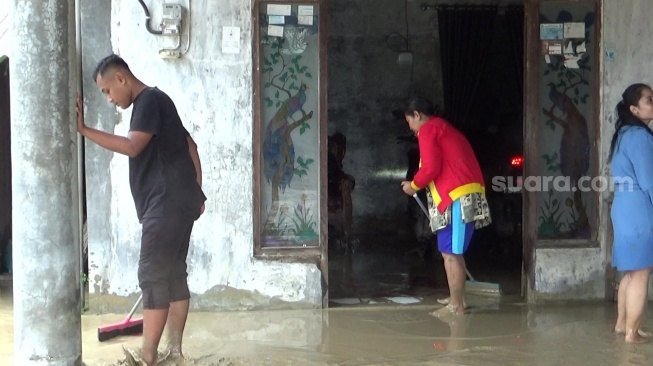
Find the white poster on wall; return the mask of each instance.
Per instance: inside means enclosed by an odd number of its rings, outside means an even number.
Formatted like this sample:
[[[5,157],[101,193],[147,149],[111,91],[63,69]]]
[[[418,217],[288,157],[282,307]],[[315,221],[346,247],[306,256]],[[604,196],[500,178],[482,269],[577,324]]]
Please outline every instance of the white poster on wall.
[[[284,28],[283,26],[275,25],[269,25],[268,28],[268,36],[279,37],[284,37]]]
[[[225,54],[236,54],[240,53],[240,28],[236,27],[224,26],[222,34],[222,52]]]
[[[570,23],[564,23],[564,38],[570,39],[585,38],[585,23],[581,22],[572,22]]]
[[[564,38],[563,23],[548,23],[546,24],[540,24],[540,40],[560,40]]]
[[[292,6],[290,5],[274,4],[268,4],[267,9],[267,14],[269,15],[273,15],[290,16],[292,11]]]
[[[285,24],[285,16],[277,15],[269,15],[268,18],[268,23],[274,25]]]
[[[302,15],[298,16],[298,24],[301,25],[313,25],[313,16],[300,16]]]
[[[314,14],[313,6],[311,5],[299,5],[298,8],[298,16],[311,16],[311,18]]]

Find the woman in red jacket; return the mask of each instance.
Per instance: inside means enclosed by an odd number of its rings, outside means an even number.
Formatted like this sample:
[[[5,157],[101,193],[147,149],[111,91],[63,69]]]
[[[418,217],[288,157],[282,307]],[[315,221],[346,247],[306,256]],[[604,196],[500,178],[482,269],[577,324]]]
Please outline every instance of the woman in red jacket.
[[[428,100],[421,98],[414,98],[408,104],[404,111],[409,128],[417,135],[421,160],[420,167],[412,182],[406,181],[402,182],[402,189],[406,194],[411,195],[424,188],[428,188],[430,219],[431,229],[436,232],[438,247],[443,256],[450,293],[450,301],[446,307],[433,313],[437,316],[464,314],[466,273],[464,255],[468,247],[474,230],[489,225],[491,221],[485,193],[485,186],[481,170],[472,148],[463,134],[442,118],[435,116],[433,104]]]

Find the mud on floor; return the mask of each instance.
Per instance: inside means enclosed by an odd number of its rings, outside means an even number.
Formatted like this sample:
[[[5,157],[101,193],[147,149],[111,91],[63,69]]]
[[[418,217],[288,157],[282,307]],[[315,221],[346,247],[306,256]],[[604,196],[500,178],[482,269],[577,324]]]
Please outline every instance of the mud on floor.
[[[210,356],[198,360],[189,358],[183,358],[179,356],[173,356],[169,354],[159,354],[158,362],[159,366],[193,366],[197,365],[216,366],[230,366],[251,365],[253,364],[242,359],[228,358],[220,358],[214,361],[207,360]],[[145,366],[145,363],[143,362],[139,351],[135,350],[127,350],[123,348],[123,352],[126,357],[122,360],[118,361],[114,366]]]

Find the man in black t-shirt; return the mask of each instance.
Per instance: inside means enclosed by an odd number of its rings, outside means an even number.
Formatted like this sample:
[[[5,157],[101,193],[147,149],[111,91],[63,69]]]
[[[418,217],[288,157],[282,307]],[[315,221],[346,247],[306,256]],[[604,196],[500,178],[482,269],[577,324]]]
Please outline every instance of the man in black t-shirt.
[[[129,156],[129,168],[130,186],[136,208],[138,218],[142,225],[141,249],[138,272],[139,285],[143,296],[143,359],[149,366],[156,365],[157,349],[164,327],[168,329],[168,349],[173,355],[182,356],[181,343],[189,306],[190,293],[187,282],[186,260],[193,223],[203,213],[205,198],[201,188],[202,181],[201,167],[197,146],[183,125],[173,102],[165,93],[154,87],[148,87],[133,75],[125,61],[117,55],[110,55],[100,61],[93,75],[94,80],[110,102],[124,109],[133,105],[129,134],[124,137],[87,127],[84,122],[82,99],[77,97],[77,130],[88,139],[109,150]]]

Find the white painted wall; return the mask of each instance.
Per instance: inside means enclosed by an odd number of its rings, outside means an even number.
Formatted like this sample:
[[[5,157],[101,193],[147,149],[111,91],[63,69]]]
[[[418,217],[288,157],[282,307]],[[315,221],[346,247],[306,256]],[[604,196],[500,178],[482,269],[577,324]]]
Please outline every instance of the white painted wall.
[[[252,135],[252,32],[250,0],[193,0],[191,6],[191,45],[188,54],[178,60],[163,60],[158,57],[158,50],[170,44],[170,39],[149,34],[144,27],[144,12],[137,1],[112,0],[111,23],[111,42],[113,50],[127,61],[135,74],[149,86],[157,86],[172,97],[186,127],[198,144],[203,168],[204,190],[208,199],[205,213],[195,224],[188,258],[190,288],[193,293],[202,294],[212,289],[236,288],[239,295],[250,294],[265,298],[319,306],[321,302],[321,273],[315,264],[292,264],[260,261],[253,258],[253,211],[252,178],[253,170]],[[115,155],[111,159],[109,173],[88,171],[88,174],[104,174],[111,181],[110,192],[102,192],[101,196],[110,199],[110,211],[105,214],[109,224],[108,236],[89,242],[91,292],[124,296],[138,291],[137,270],[140,241],[140,226],[137,220],[128,182],[128,157]],[[241,28],[241,53],[236,55],[221,53],[222,26],[236,26]],[[131,110],[120,111],[114,133],[127,134]],[[162,0],[146,1],[156,26],[160,19]],[[93,220],[89,220],[89,237],[93,238]],[[102,98],[95,91],[86,98]],[[189,0],[179,0],[186,8]],[[182,50],[186,43],[186,32],[183,37]],[[92,70],[84,70],[88,76]]]
[[[653,27],[648,16],[653,10],[653,2],[646,0],[604,0],[603,31],[603,45],[604,49],[603,66],[603,81],[602,86],[604,133],[605,137],[611,137],[614,131],[615,111],[616,105],[621,98],[622,93],[630,84],[639,82],[653,83],[653,70],[650,66],[653,55],[653,49],[647,46],[649,40],[653,34]],[[610,140],[607,138],[602,141],[602,147],[607,154],[609,148]],[[614,60],[609,60],[605,54],[609,51],[614,51]]]
[[[2,6],[0,9],[0,56],[5,55],[9,55],[9,31],[10,25],[9,6]]]

